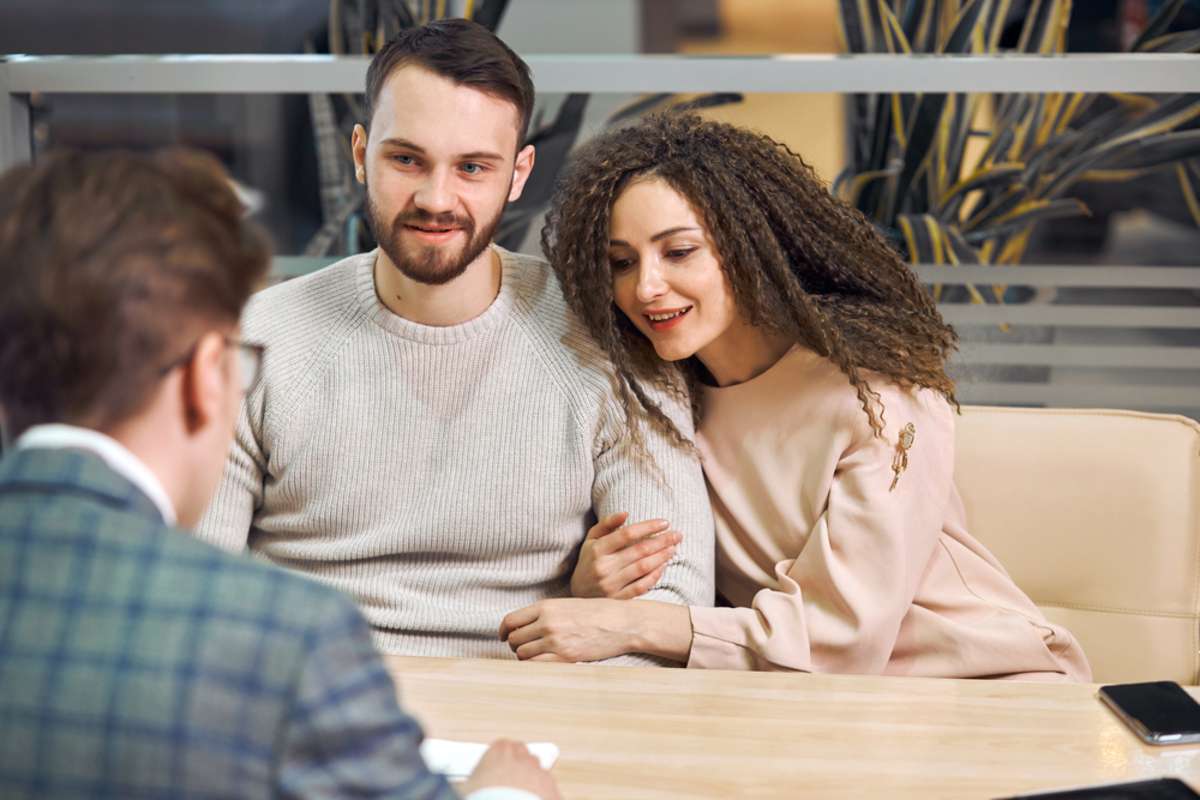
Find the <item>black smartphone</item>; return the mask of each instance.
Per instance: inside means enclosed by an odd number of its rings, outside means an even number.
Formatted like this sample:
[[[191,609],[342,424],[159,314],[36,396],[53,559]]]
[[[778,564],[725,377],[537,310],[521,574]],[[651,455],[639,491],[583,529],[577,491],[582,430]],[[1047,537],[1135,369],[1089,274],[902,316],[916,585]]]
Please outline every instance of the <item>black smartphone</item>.
[[[1200,704],[1176,683],[1171,681],[1107,685],[1100,687],[1099,696],[1144,742],[1159,745],[1200,742]]]
[[[1200,797],[1186,784],[1176,778],[1164,778],[1160,779],[1089,787],[1015,796],[1002,800],[1192,800]]]

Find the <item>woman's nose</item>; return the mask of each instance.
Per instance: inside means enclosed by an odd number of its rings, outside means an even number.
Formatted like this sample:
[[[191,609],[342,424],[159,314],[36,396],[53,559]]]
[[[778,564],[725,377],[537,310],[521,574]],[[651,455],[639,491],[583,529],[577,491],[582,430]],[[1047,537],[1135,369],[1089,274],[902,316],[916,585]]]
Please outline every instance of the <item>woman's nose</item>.
[[[639,268],[637,287],[637,297],[640,302],[648,303],[666,293],[667,286],[656,264],[643,262],[644,265]]]

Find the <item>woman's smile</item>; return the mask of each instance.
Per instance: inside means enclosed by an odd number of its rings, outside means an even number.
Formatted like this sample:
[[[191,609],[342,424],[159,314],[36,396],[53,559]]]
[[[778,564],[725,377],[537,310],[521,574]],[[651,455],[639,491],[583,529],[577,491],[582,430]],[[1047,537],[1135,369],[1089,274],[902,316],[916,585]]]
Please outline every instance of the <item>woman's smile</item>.
[[[651,330],[655,332],[661,332],[670,330],[680,324],[687,313],[692,310],[692,305],[680,308],[670,309],[658,309],[644,312],[644,316]]]

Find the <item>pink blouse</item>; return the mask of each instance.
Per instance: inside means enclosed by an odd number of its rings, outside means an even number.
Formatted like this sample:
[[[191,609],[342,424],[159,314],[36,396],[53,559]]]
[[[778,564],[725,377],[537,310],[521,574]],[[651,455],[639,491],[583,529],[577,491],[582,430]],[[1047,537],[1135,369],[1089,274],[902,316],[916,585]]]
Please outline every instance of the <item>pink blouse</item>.
[[[1090,680],[1090,670],[1080,646],[1068,631],[1047,621],[989,552],[966,532],[964,509],[953,482],[955,412],[940,394],[929,390],[904,391],[877,374],[864,376],[883,401],[884,436],[875,436],[848,379],[827,359],[797,346],[762,375],[733,387],[706,389],[704,416],[697,436],[717,523],[717,588],[736,608],[690,608],[694,634],[688,667],[951,677]],[[900,433],[910,423],[915,431],[905,468],[891,490]]]

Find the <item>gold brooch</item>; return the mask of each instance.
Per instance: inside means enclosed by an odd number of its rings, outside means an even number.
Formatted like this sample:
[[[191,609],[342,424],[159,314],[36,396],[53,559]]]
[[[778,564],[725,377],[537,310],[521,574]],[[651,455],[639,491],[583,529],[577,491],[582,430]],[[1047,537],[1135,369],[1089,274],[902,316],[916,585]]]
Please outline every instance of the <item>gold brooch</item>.
[[[908,468],[908,452],[915,440],[915,426],[910,422],[901,430],[892,464],[892,469],[894,476],[889,491],[894,490],[902,473]]]

